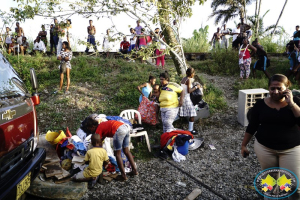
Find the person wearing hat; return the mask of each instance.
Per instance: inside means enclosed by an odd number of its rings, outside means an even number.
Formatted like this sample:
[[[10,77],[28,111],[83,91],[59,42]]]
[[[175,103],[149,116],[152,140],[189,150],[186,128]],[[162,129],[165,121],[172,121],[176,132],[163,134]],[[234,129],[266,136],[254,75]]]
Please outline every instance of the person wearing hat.
[[[222,48],[226,47],[224,48],[228,49],[229,43],[230,33],[229,29],[226,28],[226,24],[223,25],[224,29],[222,30],[221,31],[222,37],[221,35],[222,39],[221,44],[221,48]]]

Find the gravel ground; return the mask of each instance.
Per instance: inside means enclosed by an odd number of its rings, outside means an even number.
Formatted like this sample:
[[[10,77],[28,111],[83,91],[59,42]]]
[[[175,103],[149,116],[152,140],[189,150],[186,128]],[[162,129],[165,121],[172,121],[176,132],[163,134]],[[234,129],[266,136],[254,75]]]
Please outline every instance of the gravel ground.
[[[236,121],[237,109],[237,99],[233,94],[232,86],[236,79],[233,77],[225,77],[211,76],[203,74],[205,78],[212,82],[224,92],[229,107],[224,113],[216,113],[211,117],[196,124],[195,129],[201,130],[198,137],[204,138],[204,146],[196,150],[192,151],[186,156],[187,160],[176,164],[170,157],[168,160],[181,168],[217,192],[229,199],[263,199],[255,190],[253,186],[253,182],[256,174],[261,170],[255,154],[253,152],[253,140],[249,143],[250,156],[244,159],[240,154],[240,147],[243,137],[245,129]],[[154,158],[149,161],[145,162],[137,160],[137,164],[139,172],[139,176],[131,177],[125,182],[116,182],[118,181],[107,182],[103,185],[97,184],[94,189],[89,190],[82,199],[165,199],[183,199],[196,188],[200,188],[203,191],[197,199],[222,199],[210,191],[165,161],[158,158]],[[186,188],[175,184],[179,181],[186,183]],[[211,150],[208,144],[213,144],[217,150]]]

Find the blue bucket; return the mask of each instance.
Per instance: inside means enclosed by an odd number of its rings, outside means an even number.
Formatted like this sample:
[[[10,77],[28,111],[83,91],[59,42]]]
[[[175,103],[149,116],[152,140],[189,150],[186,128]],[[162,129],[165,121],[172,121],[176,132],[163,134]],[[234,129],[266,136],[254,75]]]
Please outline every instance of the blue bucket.
[[[189,146],[189,142],[187,140],[183,146],[177,146],[177,149],[179,153],[183,155],[187,155],[188,153]]]

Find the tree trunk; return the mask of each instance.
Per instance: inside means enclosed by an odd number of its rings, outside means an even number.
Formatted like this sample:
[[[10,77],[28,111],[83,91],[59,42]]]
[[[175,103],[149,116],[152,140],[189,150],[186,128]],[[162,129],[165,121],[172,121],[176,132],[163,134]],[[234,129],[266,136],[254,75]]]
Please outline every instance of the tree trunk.
[[[259,24],[260,20],[259,21],[260,17],[259,19],[260,14],[261,4],[262,0],[259,0],[259,5],[257,14],[256,25],[255,36],[258,37]]]
[[[186,61],[183,50],[181,46],[181,42],[176,40],[176,34],[178,35],[178,33],[175,33],[170,22],[169,12],[165,11],[169,9],[168,1],[166,0],[158,0],[161,4],[161,9],[158,10],[158,11],[160,18],[160,24],[163,31],[163,34],[167,44],[172,44],[172,46],[179,46],[172,50],[170,52],[171,56],[175,66],[178,75],[184,75],[186,74],[187,66]]]
[[[286,0],[281,12],[278,19],[273,31],[272,30],[271,37],[272,38],[278,25],[280,19],[282,15],[286,5],[288,1],[289,0]]]
[[[246,24],[247,24],[247,20],[246,9],[246,0],[244,0],[243,4],[244,10],[244,15]]]

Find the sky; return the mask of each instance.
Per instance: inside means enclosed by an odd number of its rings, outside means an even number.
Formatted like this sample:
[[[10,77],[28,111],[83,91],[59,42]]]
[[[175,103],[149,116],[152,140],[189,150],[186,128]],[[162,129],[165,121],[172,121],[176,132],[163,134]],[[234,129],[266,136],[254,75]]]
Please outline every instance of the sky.
[[[196,5],[192,7],[193,15],[191,18],[187,18],[181,23],[180,32],[181,37],[186,38],[191,37],[194,30],[209,25],[209,41],[218,27],[222,26],[222,24],[214,25],[214,18],[208,19],[208,16],[212,13],[212,9],[210,7],[212,0],[207,0],[207,2],[202,5]],[[96,28],[96,40],[98,40],[102,43],[105,31],[112,26],[112,21],[116,28],[112,31],[116,32],[118,31],[129,35],[129,27],[136,27],[136,20],[131,18],[124,14],[120,14],[111,18],[105,17],[99,19],[93,18],[94,24]],[[300,24],[300,20],[295,20],[296,16],[299,12],[300,0],[289,0],[286,6],[283,14],[280,20],[279,25],[284,27],[287,33],[291,36],[294,31],[296,25]],[[71,31],[72,35],[71,46],[76,45],[76,51],[83,51],[85,47],[76,43],[78,39],[85,41],[87,36],[86,28],[89,24],[87,19],[77,15],[71,17],[72,23],[72,29]],[[277,20],[285,1],[286,0],[262,0],[261,11],[261,15],[270,10],[264,19],[264,25],[267,26],[275,24]],[[25,35],[31,39],[35,38],[41,29],[41,24],[50,24],[54,22],[51,18],[35,17],[35,20],[27,20],[21,23],[21,27],[24,29]],[[1,10],[8,11],[10,7],[16,7],[17,5],[16,1],[10,0],[0,0],[6,3],[1,6]],[[247,15],[250,16],[255,14],[255,2],[251,5],[247,6]],[[239,18],[238,17],[227,23],[227,28],[234,28],[235,24],[234,21],[238,22]],[[112,51],[119,49],[119,42],[115,42],[115,44],[111,45]],[[12,31],[15,27],[15,24],[12,25]],[[3,24],[1,20],[0,24]]]

